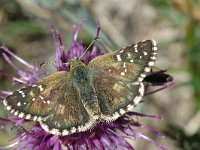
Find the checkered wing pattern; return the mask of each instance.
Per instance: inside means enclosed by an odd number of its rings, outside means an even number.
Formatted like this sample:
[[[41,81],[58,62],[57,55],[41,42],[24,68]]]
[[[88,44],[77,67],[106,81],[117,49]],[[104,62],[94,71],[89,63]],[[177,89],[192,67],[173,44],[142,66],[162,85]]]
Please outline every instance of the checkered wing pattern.
[[[120,50],[100,56],[90,62],[88,68],[89,66],[90,77],[95,89],[96,89],[100,110],[102,114],[102,118],[107,121],[114,120],[126,112],[131,110],[135,105],[139,103],[144,93],[144,86],[142,82],[144,78],[154,64],[157,54],[157,48],[155,40],[146,40],[135,44],[125,47]]]
[[[28,119],[39,122],[43,128],[45,130],[50,133],[57,135],[67,135],[76,132],[84,131],[88,129],[92,126],[94,122],[84,107],[77,89],[73,84],[72,80],[74,80],[69,78],[69,73],[62,71],[64,72],[58,72],[44,78],[35,84],[19,90],[14,92],[13,94],[5,98],[4,102],[5,108],[18,117]]]

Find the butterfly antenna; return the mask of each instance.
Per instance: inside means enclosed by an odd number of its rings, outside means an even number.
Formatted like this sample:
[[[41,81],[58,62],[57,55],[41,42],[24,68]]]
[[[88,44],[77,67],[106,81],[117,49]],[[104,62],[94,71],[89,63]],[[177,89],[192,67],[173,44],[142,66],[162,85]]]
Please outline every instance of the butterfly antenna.
[[[40,64],[40,68],[46,65],[55,65],[55,63],[49,63],[51,62],[47,63],[42,63]]]
[[[41,63],[40,65],[40,69],[42,66],[49,65],[56,65],[56,63],[53,63],[49,62],[47,63]],[[69,62],[65,62],[67,63],[61,63],[64,64],[69,65]]]
[[[86,49],[84,52],[79,58],[80,59],[85,55],[90,48],[96,41],[100,40],[100,38],[95,38]]]

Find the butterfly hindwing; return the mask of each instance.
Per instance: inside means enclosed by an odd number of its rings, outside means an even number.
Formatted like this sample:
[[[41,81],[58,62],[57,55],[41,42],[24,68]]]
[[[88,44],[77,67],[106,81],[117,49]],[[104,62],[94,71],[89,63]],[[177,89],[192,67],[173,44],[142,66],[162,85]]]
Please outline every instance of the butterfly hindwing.
[[[93,81],[96,91],[98,99],[102,119],[108,121],[116,120],[119,117],[123,115],[128,111],[132,111],[134,107],[140,100],[144,93],[144,88],[143,83],[137,84],[133,83],[129,83],[121,81],[120,81],[115,78],[110,77],[105,74],[99,74],[99,76],[96,76],[94,81]]]
[[[114,120],[118,117],[115,116],[120,116],[126,112],[123,111],[128,111],[128,107],[135,106],[141,99],[144,93],[144,86],[142,82],[144,78],[154,64],[157,54],[157,49],[156,44],[154,40],[147,40],[126,47],[118,51],[110,53],[100,56],[93,60],[89,64],[89,72],[91,72],[91,79],[95,88],[97,92],[97,96],[99,101],[100,109],[105,120],[109,121],[110,120]]]
[[[51,112],[45,119],[40,122],[41,126],[48,132],[58,135],[66,135],[87,130],[95,123],[95,121],[85,108],[81,100],[80,94],[74,85],[72,85],[64,83],[63,84],[58,86],[53,90],[57,91],[61,91],[60,92],[57,96],[56,102],[53,108],[51,108]]]

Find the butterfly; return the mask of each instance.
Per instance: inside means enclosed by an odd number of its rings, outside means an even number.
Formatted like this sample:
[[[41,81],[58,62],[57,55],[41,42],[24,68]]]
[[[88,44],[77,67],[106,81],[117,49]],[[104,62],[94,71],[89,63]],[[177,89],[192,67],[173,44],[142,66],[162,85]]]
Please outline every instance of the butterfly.
[[[79,59],[74,60],[69,62],[70,67],[70,71],[60,71],[43,78],[36,83],[20,89],[14,92],[5,98],[3,102],[6,109],[16,116],[38,122],[45,131],[51,134],[62,136],[69,135],[78,132],[82,132],[90,129],[99,122],[109,122],[115,120],[129,111],[133,111],[135,106],[140,102],[145,91],[143,80],[154,64],[157,56],[157,46],[155,40],[145,40],[135,44],[133,44],[116,51],[111,52],[97,57],[91,61],[88,65],[85,64]]]

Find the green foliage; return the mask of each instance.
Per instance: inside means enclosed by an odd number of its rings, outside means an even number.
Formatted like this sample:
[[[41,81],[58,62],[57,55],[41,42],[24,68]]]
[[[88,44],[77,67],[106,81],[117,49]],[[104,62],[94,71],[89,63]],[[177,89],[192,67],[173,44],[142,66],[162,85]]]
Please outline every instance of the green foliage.
[[[195,94],[196,105],[195,105],[198,111],[200,108],[200,64],[200,52],[199,45],[200,41],[199,36],[199,30],[200,26],[196,21],[192,20],[191,21],[189,25],[188,24],[188,29],[186,33],[185,41],[185,45],[187,49],[188,59],[189,66],[188,69],[192,76],[192,80],[191,83],[193,86]]]
[[[8,34],[9,36],[22,35],[25,33],[28,34],[32,35],[37,34],[45,33],[44,30],[42,30],[40,26],[39,26],[34,22],[25,20],[23,21],[17,21],[8,23],[7,26],[4,26],[6,27],[1,29],[1,33],[5,35]]]
[[[200,25],[199,23],[193,15],[192,17],[192,13],[190,13],[192,10],[189,12],[183,12],[184,8],[181,8],[181,4],[178,8],[176,5],[175,1],[171,1],[171,0],[167,1],[163,0],[149,0],[150,4],[158,11],[161,17],[166,18],[168,19],[180,29],[184,31],[185,29],[185,35],[181,42],[184,45],[185,49],[185,60],[188,61],[188,70],[187,70],[191,75],[192,76],[191,85],[193,86],[195,94],[196,106],[198,111],[200,108],[200,70],[200,50],[199,46],[200,40]],[[188,8],[193,9],[194,6],[198,6],[198,2],[194,0],[187,0],[189,1],[184,1],[184,4],[186,4]],[[199,8],[200,10],[200,5]]]
[[[19,21],[15,21],[7,23],[7,25],[0,28],[0,41],[7,43],[11,42],[13,41],[9,41],[14,37],[18,37],[24,40],[30,40],[36,38],[40,38],[44,35],[48,33],[47,30],[42,29],[41,27],[34,22],[33,21],[21,20],[17,20]]]
[[[163,0],[151,0],[149,1],[152,6],[157,10],[158,14],[159,14],[167,19],[168,19],[172,22],[178,27],[179,27],[183,26],[185,22],[186,16],[185,16],[180,12],[176,9],[172,7],[169,5],[169,1]]]
[[[200,134],[198,133],[195,134],[191,136],[186,135],[183,130],[182,131],[179,127],[171,125],[167,125],[169,126],[167,127],[166,131],[164,131],[167,136],[174,140],[176,145],[178,146],[183,150],[199,150],[200,144]]]
[[[176,3],[171,0],[167,1],[161,0],[150,0],[151,5],[158,11],[161,17],[166,18],[171,21],[171,23],[176,25],[179,29],[183,31],[184,35],[183,39],[179,39],[183,46],[185,51],[184,54],[185,54],[183,59],[187,62],[187,70],[183,70],[189,72],[192,78],[190,83],[193,87],[194,91],[194,99],[190,99],[195,102],[196,110],[196,111],[200,111],[200,24],[196,17],[191,13],[193,8],[199,8],[200,10],[200,5],[196,5],[199,3],[195,0],[192,0],[182,1],[186,7],[186,8],[190,8],[190,11],[182,11],[187,9],[183,8],[180,8],[184,6],[180,4],[178,8]],[[192,136],[188,136],[184,134],[184,133],[180,128],[171,126],[169,130],[166,132],[171,138],[175,140],[177,145],[182,149],[185,150],[195,150],[199,149],[200,145],[199,144],[200,136],[199,132],[198,132]],[[183,87],[186,84],[182,84]],[[180,69],[184,69],[186,68],[182,68]]]

